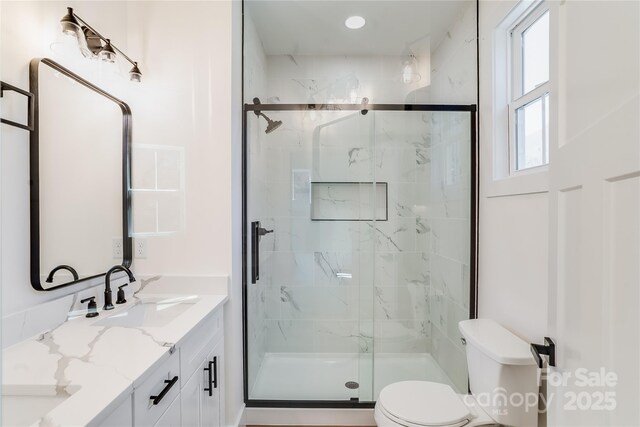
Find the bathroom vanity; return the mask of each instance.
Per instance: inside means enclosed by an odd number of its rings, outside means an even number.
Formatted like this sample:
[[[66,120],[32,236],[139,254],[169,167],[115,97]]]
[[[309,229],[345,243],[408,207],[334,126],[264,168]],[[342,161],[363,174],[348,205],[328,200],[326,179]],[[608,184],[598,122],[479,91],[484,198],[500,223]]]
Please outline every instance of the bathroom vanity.
[[[87,310],[78,308],[75,297],[67,320],[56,327],[14,344],[3,350],[3,425],[20,426],[42,425],[51,426],[218,426],[224,424],[224,339],[223,306],[227,299],[227,277],[198,279],[156,278],[140,281],[145,287],[134,295],[127,295],[127,302],[108,312],[99,309],[99,317],[85,318]]]

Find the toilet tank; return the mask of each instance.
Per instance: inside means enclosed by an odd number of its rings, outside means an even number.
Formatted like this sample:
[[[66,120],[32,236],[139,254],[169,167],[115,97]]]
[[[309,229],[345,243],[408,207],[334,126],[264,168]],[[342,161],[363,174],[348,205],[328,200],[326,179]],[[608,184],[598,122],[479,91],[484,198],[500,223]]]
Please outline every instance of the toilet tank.
[[[469,373],[470,390],[476,401],[497,423],[507,426],[528,427],[536,427],[538,418],[538,370],[530,350],[530,345],[491,319],[471,319],[459,322],[459,329],[466,342],[466,351]]]

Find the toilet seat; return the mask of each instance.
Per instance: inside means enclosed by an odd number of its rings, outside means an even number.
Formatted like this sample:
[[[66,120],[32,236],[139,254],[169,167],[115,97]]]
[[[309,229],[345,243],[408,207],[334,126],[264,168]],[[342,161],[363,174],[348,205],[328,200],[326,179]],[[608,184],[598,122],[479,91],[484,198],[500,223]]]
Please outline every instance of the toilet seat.
[[[432,426],[426,426],[422,424],[415,424],[408,421],[397,418],[387,412],[380,406],[376,406],[375,412],[376,412],[375,418],[378,422],[378,416],[377,412],[379,411],[382,416],[388,421],[392,422],[394,426],[411,427],[434,427]],[[444,426],[436,426],[439,427],[462,427],[466,426],[469,427],[470,425],[468,420],[464,421],[456,424]],[[377,425],[387,426],[390,424],[386,423]]]
[[[461,427],[469,423],[473,417],[469,409],[451,387],[445,384],[423,381],[403,381],[386,386],[381,392],[377,403],[381,412],[388,418],[398,424],[409,427],[444,427]]]

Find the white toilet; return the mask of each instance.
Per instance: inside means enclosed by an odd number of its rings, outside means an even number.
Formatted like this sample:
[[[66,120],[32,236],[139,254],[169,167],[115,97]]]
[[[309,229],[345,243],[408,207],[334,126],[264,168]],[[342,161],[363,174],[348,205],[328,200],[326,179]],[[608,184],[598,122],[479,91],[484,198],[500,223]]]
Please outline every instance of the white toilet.
[[[465,340],[471,395],[459,395],[448,385],[425,381],[405,381],[391,384],[382,389],[375,407],[375,419],[378,427],[466,427],[499,425],[523,427],[536,427],[538,417],[538,371],[528,344],[492,320],[486,319],[472,319],[459,322],[459,328]]]

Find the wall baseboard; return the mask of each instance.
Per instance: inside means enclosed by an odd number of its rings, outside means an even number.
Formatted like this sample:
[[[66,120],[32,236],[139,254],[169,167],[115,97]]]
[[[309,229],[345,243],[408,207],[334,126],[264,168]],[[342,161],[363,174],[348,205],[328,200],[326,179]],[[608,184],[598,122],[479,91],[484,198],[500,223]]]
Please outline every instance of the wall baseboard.
[[[230,427],[246,427],[247,424],[246,419],[246,411],[245,404],[243,403],[239,410],[234,422],[233,421]]]
[[[245,408],[245,416],[246,425],[276,426],[375,426],[374,415],[374,409],[322,409],[300,408]]]

